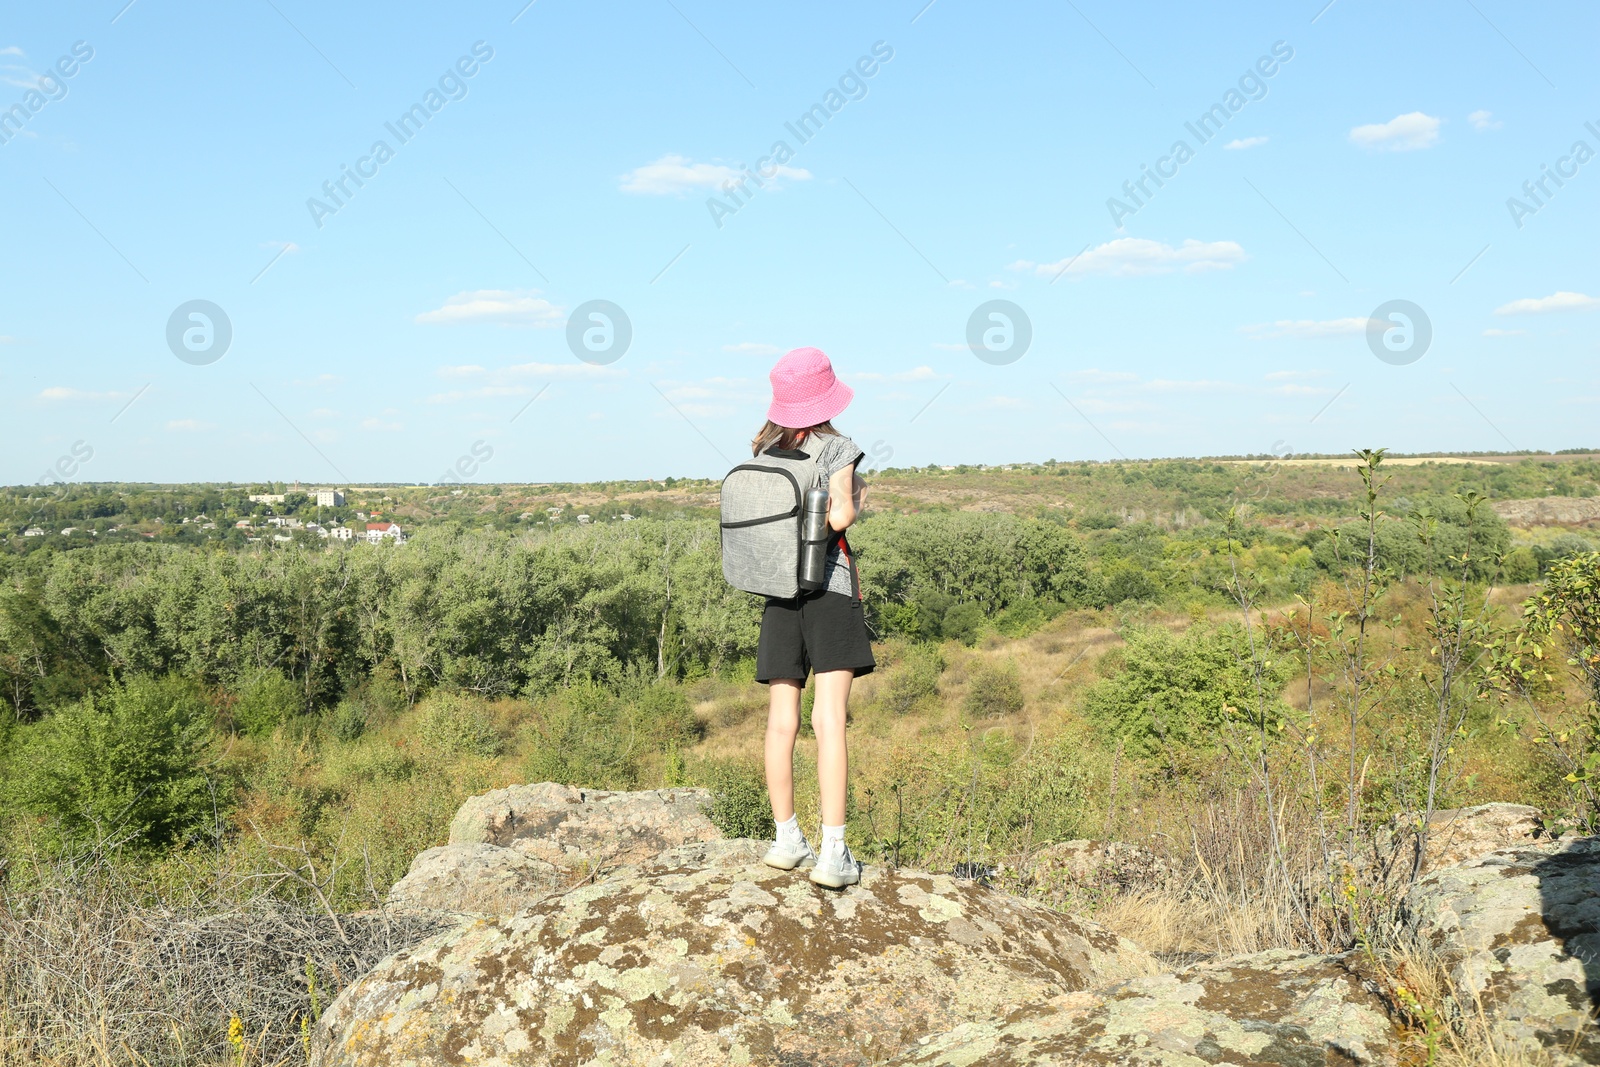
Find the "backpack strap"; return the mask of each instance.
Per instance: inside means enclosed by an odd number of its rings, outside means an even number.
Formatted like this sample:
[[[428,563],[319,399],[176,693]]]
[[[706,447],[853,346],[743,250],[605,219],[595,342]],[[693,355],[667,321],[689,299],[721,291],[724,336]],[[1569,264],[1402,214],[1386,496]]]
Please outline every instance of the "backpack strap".
[[[858,571],[850,547],[843,531],[840,531],[837,535],[844,563],[850,574],[852,586],[852,596],[858,600],[863,600]]]

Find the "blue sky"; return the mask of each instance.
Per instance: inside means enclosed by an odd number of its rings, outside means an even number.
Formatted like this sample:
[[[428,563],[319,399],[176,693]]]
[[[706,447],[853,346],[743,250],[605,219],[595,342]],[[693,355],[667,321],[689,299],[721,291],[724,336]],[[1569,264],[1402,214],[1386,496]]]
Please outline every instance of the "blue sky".
[[[547,0],[400,7],[250,0],[228,5],[117,0],[13,7],[0,30],[0,191],[8,208],[0,270],[0,483],[34,483],[77,444],[94,452],[71,476],[91,480],[441,481],[461,456],[493,451],[474,481],[720,475],[764,417],[769,365],[791,346],[822,347],[858,393],[839,426],[891,465],[1341,450],[1371,444],[1409,451],[1592,446],[1600,404],[1600,270],[1593,252],[1600,150],[1594,5],[1489,1],[1203,5],[897,3],[733,6],[681,0],[596,5]],[[594,299],[621,307],[632,329],[627,351],[579,360],[568,343],[569,319]],[[233,336],[219,359],[203,318],[177,322],[199,352],[180,360],[167,340],[173,312],[194,299],[221,307]],[[968,320],[993,299],[1022,309],[1032,342],[1004,351],[1006,319],[981,319],[999,353],[971,349]],[[1411,315],[1370,327],[1377,309],[1400,299],[1422,309],[1426,329]],[[763,184],[724,187],[765,162]]]

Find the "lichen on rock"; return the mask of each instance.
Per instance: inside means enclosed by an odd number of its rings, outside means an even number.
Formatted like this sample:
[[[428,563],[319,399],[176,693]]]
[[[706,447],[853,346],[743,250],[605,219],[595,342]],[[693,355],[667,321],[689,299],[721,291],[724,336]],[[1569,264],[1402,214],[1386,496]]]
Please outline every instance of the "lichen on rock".
[[[631,868],[537,904],[523,914],[462,925],[389,959],[342,994],[321,1022],[320,1066],[452,1064],[615,1064],[733,1062],[847,1064],[880,1061],[920,1038],[1060,995],[1152,972],[1156,964],[1135,945],[1095,926],[947,876],[869,868],[861,884],[841,894],[816,887],[800,872],[780,872],[753,862]]]
[[[1398,1038],[1380,1000],[1336,958],[1286,950],[1271,951],[1192,966],[1179,972],[1138,978],[1101,993],[1074,993],[1019,1010],[1002,1019],[966,1023],[890,1061],[899,1067],[1002,1067],[1119,1064],[1197,1065],[1228,1063],[1327,1064],[1394,1064]]]
[[[1500,851],[1430,873],[1411,889],[1405,900],[1405,917],[1410,931],[1439,955],[1464,1003],[1459,1006],[1466,1018],[1482,1018],[1490,1025],[1494,1039],[1508,1051],[1541,1052],[1562,1062],[1600,1063],[1600,1032],[1592,1019],[1600,997],[1600,839],[1589,838]]]

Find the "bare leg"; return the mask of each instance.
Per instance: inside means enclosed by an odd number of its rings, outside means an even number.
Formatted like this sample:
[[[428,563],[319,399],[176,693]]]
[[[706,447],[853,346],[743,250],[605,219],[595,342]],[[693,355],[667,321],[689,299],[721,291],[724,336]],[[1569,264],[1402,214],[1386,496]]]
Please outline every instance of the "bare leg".
[[[816,688],[812,722],[818,743],[818,777],[820,798],[821,820],[824,825],[839,826],[845,823],[848,764],[845,731],[847,703],[854,676],[852,670],[837,670],[815,674]]]
[[[780,679],[769,682],[769,715],[765,738],[765,767],[767,784],[775,822],[786,822],[794,813],[793,756],[800,718],[801,695],[803,680]]]

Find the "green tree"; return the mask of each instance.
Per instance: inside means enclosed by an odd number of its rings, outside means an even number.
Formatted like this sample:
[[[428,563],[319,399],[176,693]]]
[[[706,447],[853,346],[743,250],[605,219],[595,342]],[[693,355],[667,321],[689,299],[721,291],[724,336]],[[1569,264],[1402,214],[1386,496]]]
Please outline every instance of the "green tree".
[[[69,705],[27,731],[12,763],[11,801],[25,811],[49,819],[61,842],[125,842],[157,848],[181,841],[201,829],[212,815],[214,796],[202,763],[211,735],[210,712],[193,685],[181,679],[135,676]]]
[[[1165,759],[1172,774],[1181,772],[1185,754],[1229,743],[1231,729],[1256,721],[1257,693],[1248,656],[1239,646],[1238,635],[1228,630],[1196,625],[1176,636],[1161,626],[1126,630],[1121,671],[1091,686],[1085,697],[1085,712],[1112,736],[1124,739],[1132,752]],[[1281,662],[1267,662],[1268,715],[1275,724],[1286,710],[1279,697],[1285,678]]]

